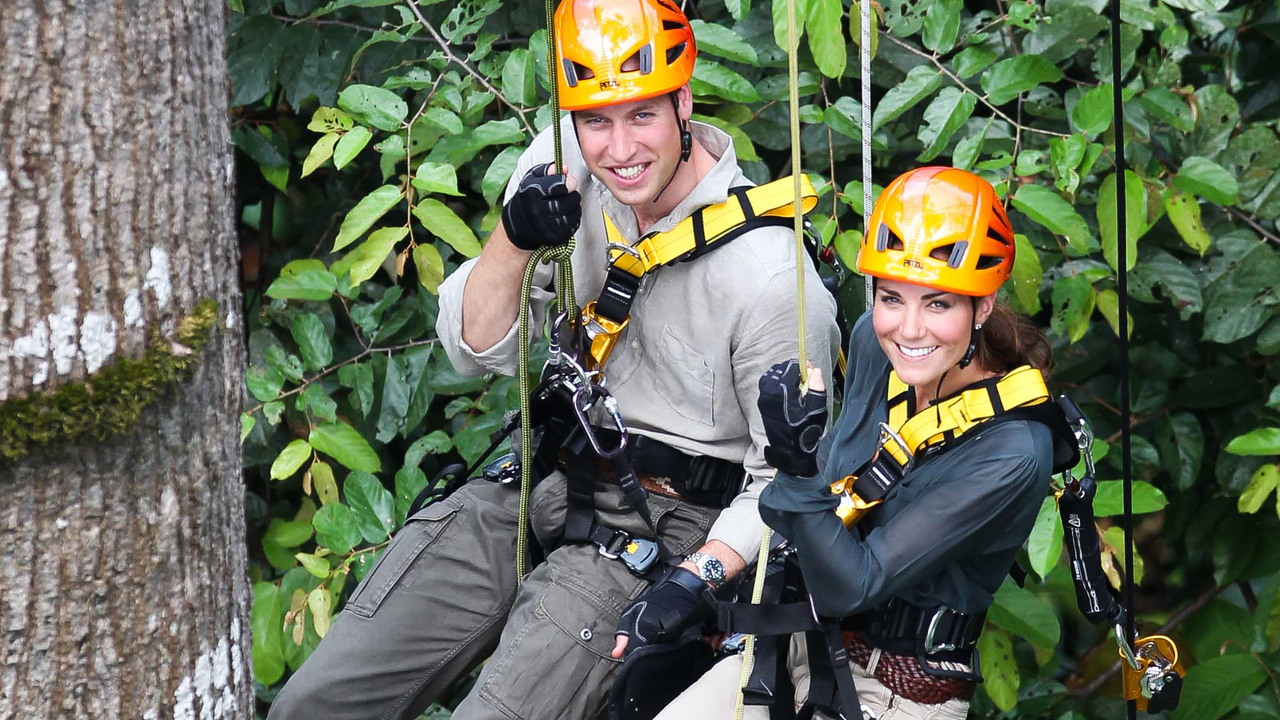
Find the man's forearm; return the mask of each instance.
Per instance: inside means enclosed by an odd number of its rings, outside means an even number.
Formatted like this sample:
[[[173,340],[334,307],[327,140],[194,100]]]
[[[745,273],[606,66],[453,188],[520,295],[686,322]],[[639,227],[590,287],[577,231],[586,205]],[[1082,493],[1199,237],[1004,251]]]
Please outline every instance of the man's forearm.
[[[463,294],[462,339],[475,353],[488,350],[506,335],[517,318],[521,282],[526,265],[531,254],[513,247],[500,223],[493,231],[467,281]]]

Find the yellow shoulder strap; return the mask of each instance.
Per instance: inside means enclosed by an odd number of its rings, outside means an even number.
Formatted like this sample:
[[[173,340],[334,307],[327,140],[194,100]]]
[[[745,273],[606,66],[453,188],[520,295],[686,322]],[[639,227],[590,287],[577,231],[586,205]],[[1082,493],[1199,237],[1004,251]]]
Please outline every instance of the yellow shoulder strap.
[[[1009,372],[995,384],[970,389],[906,418],[907,402],[905,398],[894,404],[894,382],[904,385],[892,372],[890,379],[890,425],[898,431],[913,455],[923,448],[952,440],[1007,411],[1051,401],[1051,397],[1040,371],[1032,366],[1021,366]],[[900,424],[896,421],[898,417],[905,418]]]
[[[731,194],[726,202],[701,208],[680,222],[670,231],[645,235],[627,250],[628,244],[606,213],[604,217],[611,262],[618,268],[638,278],[654,268],[677,261],[704,245],[710,245],[756,217],[794,218],[794,191],[792,178],[784,178],[767,184],[750,188],[741,193]],[[816,192],[806,175],[801,175],[802,204],[805,214],[817,205]]]

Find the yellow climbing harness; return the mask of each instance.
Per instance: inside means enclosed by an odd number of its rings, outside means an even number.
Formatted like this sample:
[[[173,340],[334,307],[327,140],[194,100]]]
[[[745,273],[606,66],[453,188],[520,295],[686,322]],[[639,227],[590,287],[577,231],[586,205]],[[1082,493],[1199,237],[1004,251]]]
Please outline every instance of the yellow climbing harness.
[[[846,476],[830,484],[831,494],[842,496],[836,512],[846,527],[852,527],[869,510],[882,502],[889,489],[898,481],[917,455],[928,449],[957,439],[977,427],[1013,410],[1050,402],[1052,397],[1039,370],[1030,366],[1020,366],[997,381],[978,384],[919,412],[915,412],[914,391],[891,370],[888,385],[888,422],[881,425],[880,449],[875,458],[857,473]]]

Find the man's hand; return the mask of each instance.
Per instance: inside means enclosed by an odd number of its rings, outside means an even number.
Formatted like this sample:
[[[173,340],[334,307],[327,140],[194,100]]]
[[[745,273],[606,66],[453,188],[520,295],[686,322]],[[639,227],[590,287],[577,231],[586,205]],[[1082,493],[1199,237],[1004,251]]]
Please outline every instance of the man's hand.
[[[779,470],[795,477],[806,478],[817,474],[816,451],[827,422],[826,394],[819,369],[811,369],[810,375],[811,387],[805,395],[800,392],[800,370],[798,361],[793,359],[784,363],[775,364],[760,378],[758,404],[769,445],[764,450],[765,461]]]
[[[661,642],[676,636],[682,630],[700,619],[701,614],[708,610],[705,600],[709,592],[708,586],[695,573],[678,566],[668,571],[666,575],[637,598],[624,612],[619,621],[616,646],[612,653],[613,658],[621,658],[639,648],[654,642]]]
[[[569,241],[581,223],[581,197],[572,178],[563,174],[550,174],[553,164],[548,164],[533,167],[520,182],[517,191],[502,210],[502,224],[508,239],[516,248],[532,252],[543,246],[562,245]]]

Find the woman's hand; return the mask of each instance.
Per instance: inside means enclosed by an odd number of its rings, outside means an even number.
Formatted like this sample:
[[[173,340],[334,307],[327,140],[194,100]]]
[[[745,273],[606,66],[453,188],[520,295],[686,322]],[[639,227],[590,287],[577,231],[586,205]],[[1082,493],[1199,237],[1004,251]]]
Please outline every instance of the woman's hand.
[[[763,450],[766,461],[778,470],[796,477],[807,478],[817,474],[816,451],[826,425],[828,417],[825,388],[820,370],[810,366],[810,387],[807,393],[801,393],[799,361],[793,359],[783,363],[775,364],[760,378],[758,404],[769,445]]]

